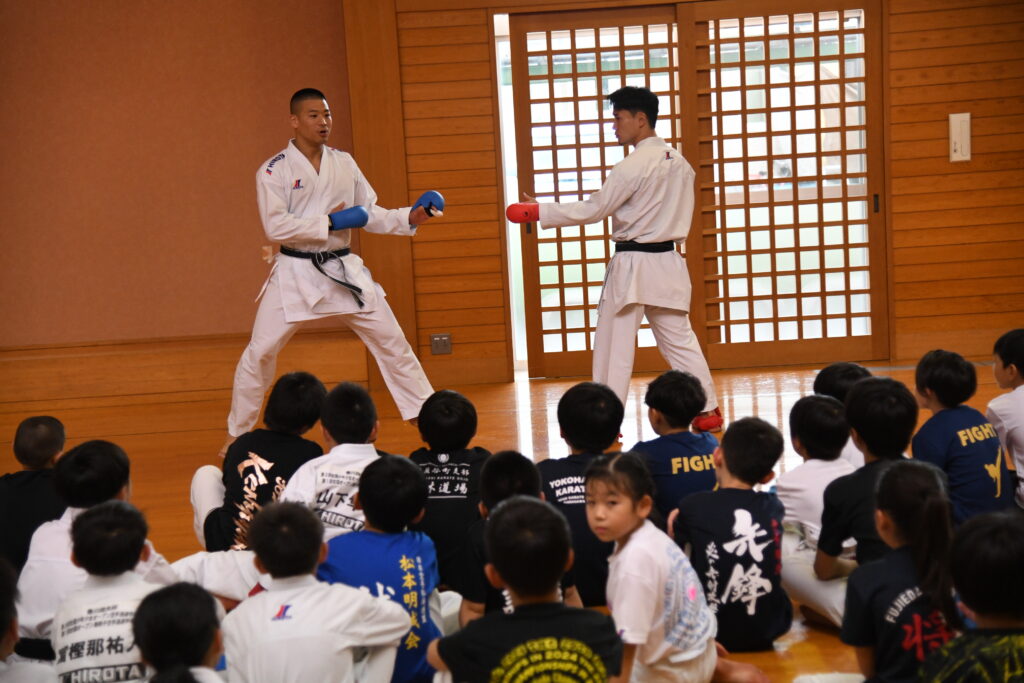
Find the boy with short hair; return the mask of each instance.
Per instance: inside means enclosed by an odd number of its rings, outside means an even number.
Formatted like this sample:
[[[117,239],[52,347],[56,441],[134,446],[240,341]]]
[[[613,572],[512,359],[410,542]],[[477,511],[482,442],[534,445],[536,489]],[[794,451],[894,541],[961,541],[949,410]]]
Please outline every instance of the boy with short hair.
[[[454,391],[442,390],[434,393],[421,407],[417,424],[422,438],[429,446],[412,452],[410,459],[420,467],[426,478],[429,493],[424,518],[410,528],[424,533],[434,541],[441,584],[447,586],[457,583],[458,564],[468,528],[481,517],[478,511],[480,471],[490,452],[480,447],[469,448],[469,444],[475,435],[477,427],[477,414],[474,406],[466,397]]]
[[[257,568],[273,577],[268,589],[245,600],[222,621],[229,680],[274,683],[337,680],[388,681],[394,666],[396,645],[409,628],[409,615],[393,602],[341,584],[331,585],[317,581],[314,572],[327,553],[322,524],[313,512],[301,504],[276,502],[267,505],[257,515],[249,528],[249,542],[256,555]],[[366,658],[357,664],[356,656],[362,648],[370,648]]]
[[[485,461],[481,475],[479,512],[482,518],[470,526],[460,561],[461,566],[460,579],[455,588],[463,597],[459,617],[461,626],[492,611],[512,612],[515,607],[508,592],[496,587],[488,581],[486,570],[488,559],[485,542],[488,514],[505,500],[513,496],[525,496],[542,499],[540,473],[532,461],[516,451],[501,451],[491,456]],[[575,574],[570,567],[561,577],[560,588],[565,602],[574,606],[582,606],[575,585]]]
[[[430,683],[435,672],[426,662],[426,645],[441,634],[433,619],[428,605],[438,584],[437,560],[433,543],[424,533],[407,530],[408,525],[423,518],[428,494],[427,482],[419,468],[405,457],[383,454],[362,471],[354,507],[363,511],[365,519],[364,529],[333,538],[328,543],[327,557],[316,571],[318,579],[331,583],[342,583],[392,601],[407,610],[407,630],[400,642],[391,681],[395,683]]]
[[[690,424],[701,412],[707,398],[698,379],[689,373],[676,370],[668,370],[650,383],[645,396],[650,424],[659,437],[655,439],[638,443],[631,449],[643,457],[654,480],[656,493],[654,503],[662,518],[666,518],[684,497],[692,493],[712,490],[716,484],[712,453],[718,445],[716,438],[708,432],[690,432]]]
[[[55,468],[54,481],[57,491],[68,507],[59,519],[44,523],[33,535],[26,563],[19,580],[20,641],[15,648],[19,655],[33,659],[52,660],[54,656],[50,641],[52,620],[64,598],[84,584],[87,572],[71,563],[72,546],[71,531],[73,521],[88,508],[113,499],[128,501],[130,486],[130,464],[127,454],[118,446],[108,441],[94,440],[81,444],[70,450],[58,460]],[[134,566],[134,571],[147,581],[158,584],[175,583],[179,578],[163,557],[152,548],[152,544],[145,540],[149,553]]]
[[[837,362],[825,367],[816,375],[813,385],[813,390],[815,394],[830,396],[845,405],[846,398],[853,385],[863,379],[871,376],[870,371],[857,363],[847,362]],[[839,457],[849,462],[857,469],[865,464],[863,455],[850,438],[846,443]]]
[[[1012,503],[1015,483],[994,428],[980,412],[964,403],[976,392],[977,380],[975,367],[958,353],[942,350],[934,350],[924,354],[914,371],[918,406],[934,413],[912,438],[913,457],[936,465],[947,474],[954,524],[959,524],[975,514],[1003,509]]]
[[[148,526],[142,514],[131,504],[118,500],[110,500],[85,510],[72,523],[72,562],[87,572],[88,576],[81,588],[64,599],[53,620],[53,647],[56,653],[55,669],[62,680],[97,680],[142,681],[148,679],[139,649],[134,644],[132,621],[135,610],[143,598],[159,587],[144,580],[132,569],[151,552],[146,543]]]
[[[691,563],[702,581],[709,608],[717,615],[718,629],[716,638],[728,651],[751,651],[771,649],[774,640],[788,631],[792,620],[792,605],[781,584],[781,542],[784,507],[775,495],[755,491],[753,486],[766,483],[774,477],[773,468],[783,453],[784,441],[778,429],[757,417],[746,417],[731,423],[713,454],[719,490],[693,494],[682,500],[672,528],[676,542],[684,548],[689,544]]]
[[[0,525],[0,556],[9,560],[16,572],[20,572],[26,560],[32,535],[42,523],[59,518],[67,507],[59,497],[53,485],[53,468],[64,447],[65,433],[63,424],[56,418],[49,416],[28,417],[18,425],[13,442],[14,455],[24,470],[0,476],[0,518],[6,521]]]
[[[1024,680],[1024,585],[1020,580],[1020,571],[1024,564],[1024,516],[1017,509],[975,516],[958,528],[954,537],[951,552],[951,570],[954,587],[959,597],[961,611],[976,624],[978,628],[967,630],[933,654],[921,665],[920,680],[935,683]]]
[[[496,507],[489,521],[486,536],[488,580],[496,587],[507,589],[516,608],[511,614],[495,611],[469,624],[457,634],[431,642],[428,653],[429,661],[440,671],[450,671],[457,681],[529,680],[552,679],[560,675],[573,680],[603,680],[619,674],[622,657],[622,642],[610,617],[594,611],[565,606],[558,599],[560,576],[573,562],[569,528],[565,519],[549,504],[529,496],[513,496]]]
[[[377,459],[379,453],[373,446],[379,427],[375,406],[368,392],[362,386],[345,381],[332,389],[324,400],[321,410],[321,421],[324,439],[329,449],[328,453],[305,463],[295,472],[278,500],[301,503],[313,510],[323,523],[325,541],[341,534],[361,530],[364,524],[363,512],[352,506],[360,475],[366,466]]]
[[[1010,462],[1014,465],[1017,474],[1015,500],[1018,507],[1024,508],[1024,328],[1008,331],[996,341],[993,351],[994,359],[993,372],[997,385],[1002,389],[1011,389],[1009,393],[998,396],[990,401],[986,412],[986,416],[997,432],[1001,445]]]
[[[256,429],[238,437],[227,450],[222,470],[208,464],[197,470],[192,480],[191,495],[197,537],[207,551],[247,549],[246,534],[249,523],[262,506],[277,499],[296,470],[305,463],[324,454],[322,448],[315,442],[302,438],[317,422],[327,390],[319,379],[307,372],[292,372],[281,376],[271,390],[264,413],[265,429]]]
[[[584,472],[590,460],[611,447],[619,436],[624,411],[622,402],[609,387],[593,382],[582,382],[570,388],[559,401],[557,413],[561,435],[571,450],[569,457],[557,459],[549,458],[536,464],[542,478],[544,498],[565,516],[570,526],[575,557],[576,585],[584,606],[603,606],[606,602],[605,592],[608,576],[608,558],[612,552],[614,543],[600,541],[590,528],[586,518]]]
[[[51,665],[34,662],[18,661],[16,657],[12,657],[18,637],[17,588],[17,576],[12,566],[4,559],[0,557],[0,683],[57,683],[56,673]]]

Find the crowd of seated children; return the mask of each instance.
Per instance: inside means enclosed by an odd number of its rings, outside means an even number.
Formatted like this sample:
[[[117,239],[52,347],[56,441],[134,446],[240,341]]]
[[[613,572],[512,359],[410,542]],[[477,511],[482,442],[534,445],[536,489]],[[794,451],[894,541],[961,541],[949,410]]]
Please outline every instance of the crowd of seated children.
[[[637,443],[631,450],[643,456],[655,483],[655,508],[664,520],[687,494],[714,489],[716,482],[712,454],[719,443],[711,433],[690,430],[691,423],[702,411],[706,401],[706,395],[699,381],[692,374],[671,369],[649,383],[645,396],[649,421],[658,438]]]
[[[327,391],[320,380],[307,372],[293,372],[281,376],[275,383],[268,397],[263,419],[265,426],[240,436],[228,447],[221,470],[209,464],[199,468],[193,477],[191,491],[195,531],[201,545],[208,551],[248,548],[246,537],[248,525],[262,506],[278,499],[287,483],[298,468],[306,462],[323,454],[320,444],[301,437],[314,427],[319,418]]]
[[[944,471],[948,478],[950,498],[952,502],[954,524],[959,524],[975,514],[1002,509],[1013,502],[1012,470],[1008,467],[995,429],[979,411],[965,404],[975,392],[977,385],[976,369],[958,353],[942,350],[934,350],[924,354],[914,371],[918,406],[933,413],[912,438],[913,458],[932,463]]]
[[[993,351],[994,361],[993,372],[998,388],[1011,390],[991,400],[987,408],[986,416],[997,432],[1003,450],[1014,465],[1017,475],[1017,484],[1015,498],[1017,506],[1024,509],[1024,329],[1015,329],[1004,334],[996,341]]]
[[[21,471],[3,475],[0,479],[0,519],[5,520],[0,526],[0,556],[8,560],[19,573],[26,560],[32,535],[42,523],[60,518],[67,506],[56,493],[53,483],[54,466],[65,446],[65,432],[63,424],[52,416],[37,416],[24,419],[17,427],[13,442],[14,455],[23,468]]]
[[[468,446],[477,432],[477,410],[466,397],[454,391],[440,390],[430,396],[420,409],[417,424],[421,437],[427,446],[410,453],[410,459],[422,469],[428,485],[428,498],[424,518],[410,528],[425,533],[435,544],[441,585],[453,585],[467,531],[480,517],[478,510],[480,471],[490,452],[482,448]]]
[[[688,556],[701,581],[709,608],[717,620],[717,641],[731,652],[770,650],[775,639],[789,631],[792,620],[792,603],[781,585],[781,550],[784,507],[773,493],[755,491],[753,486],[767,484],[773,477],[773,469],[784,449],[783,437],[777,428],[756,417],[745,417],[731,423],[713,454],[719,487],[714,491],[693,494],[681,500],[671,528],[677,543],[683,548],[689,547]]]
[[[611,389],[598,383],[584,382],[571,387],[561,398],[557,408],[557,417],[561,435],[570,449],[570,455],[563,458],[549,458],[538,463],[544,497],[566,517],[570,526],[575,557],[575,580],[583,605],[588,607],[606,605],[605,591],[608,578],[608,559],[612,551],[612,543],[600,540],[591,530],[587,523],[585,498],[584,473],[590,461],[613,446],[619,437],[624,411],[622,403]]]

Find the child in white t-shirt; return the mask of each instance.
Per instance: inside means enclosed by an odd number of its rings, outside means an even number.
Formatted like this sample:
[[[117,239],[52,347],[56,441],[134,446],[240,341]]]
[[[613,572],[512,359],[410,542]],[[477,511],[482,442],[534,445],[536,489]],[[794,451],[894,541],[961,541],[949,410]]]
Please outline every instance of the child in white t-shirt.
[[[1017,481],[1015,501],[1018,506],[1024,509],[1024,328],[1008,331],[995,342],[993,353],[994,357],[993,373],[998,386],[1002,389],[1010,389],[1010,392],[996,397],[988,404],[986,416],[997,432],[1002,448],[1016,468]]]

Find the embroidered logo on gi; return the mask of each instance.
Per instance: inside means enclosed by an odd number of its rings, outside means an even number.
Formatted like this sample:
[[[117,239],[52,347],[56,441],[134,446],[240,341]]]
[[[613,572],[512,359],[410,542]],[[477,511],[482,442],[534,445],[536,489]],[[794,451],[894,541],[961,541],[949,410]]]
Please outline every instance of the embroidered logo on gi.
[[[291,607],[288,603],[280,606],[278,613],[272,618],[273,621],[290,619],[292,618],[289,614],[288,616],[288,611]]]
[[[281,153],[276,156],[269,162],[267,167],[265,171],[267,175],[272,175],[274,165],[285,157],[285,153]]]
[[[296,179],[294,184],[292,188],[293,190],[304,189],[304,187],[301,183],[301,179]]]

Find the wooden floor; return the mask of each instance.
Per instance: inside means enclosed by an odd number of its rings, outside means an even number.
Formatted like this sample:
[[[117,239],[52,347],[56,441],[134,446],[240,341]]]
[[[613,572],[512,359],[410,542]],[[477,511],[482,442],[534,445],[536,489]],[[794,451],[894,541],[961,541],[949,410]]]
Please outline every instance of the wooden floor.
[[[0,468],[6,472],[18,469],[10,448],[16,424],[29,415],[51,414],[65,422],[69,447],[88,439],[106,438],[124,447],[132,461],[133,502],[148,515],[153,543],[170,561],[200,549],[193,533],[188,491],[192,473],[202,464],[220,464],[216,453],[225,436],[224,420],[231,400],[227,390],[99,396],[52,401],[0,402]],[[516,449],[537,460],[567,455],[567,448],[560,438],[555,410],[562,393],[580,379],[530,380],[523,376],[508,384],[453,386],[474,401],[479,415],[478,436],[474,443],[490,450]],[[726,421],[754,414],[778,426],[788,436],[787,415],[796,399],[811,392],[816,367],[718,371],[713,374]],[[806,624],[798,618],[789,634],[778,641],[775,652],[736,657],[759,665],[775,681],[788,681],[800,673],[857,670],[853,652],[838,641],[837,635]],[[382,421],[378,448],[405,455],[421,445],[417,430],[401,421],[388,395],[375,395]],[[626,447],[653,436],[642,400],[645,385],[655,375],[639,375],[633,378],[626,406],[621,442]],[[970,404],[982,410],[990,399],[999,393],[989,367],[983,364],[978,369],[979,391]],[[913,386],[913,367],[872,368],[873,374],[888,375]],[[780,473],[798,465],[800,460],[790,449],[778,466]],[[308,436],[322,442],[318,428]]]

